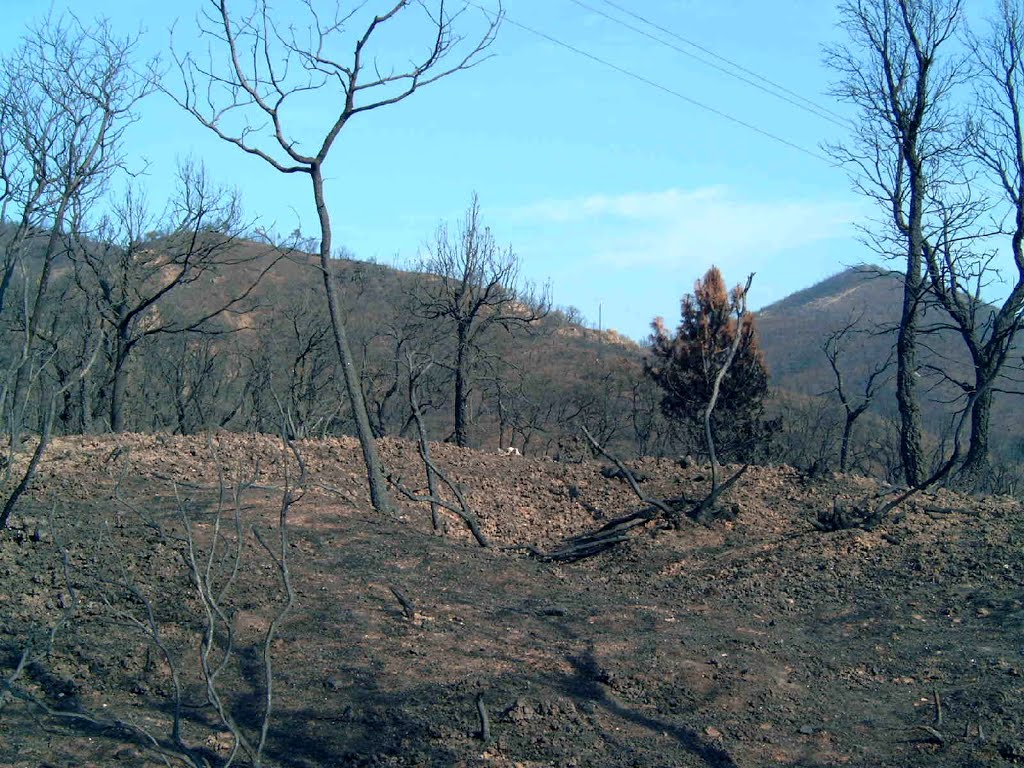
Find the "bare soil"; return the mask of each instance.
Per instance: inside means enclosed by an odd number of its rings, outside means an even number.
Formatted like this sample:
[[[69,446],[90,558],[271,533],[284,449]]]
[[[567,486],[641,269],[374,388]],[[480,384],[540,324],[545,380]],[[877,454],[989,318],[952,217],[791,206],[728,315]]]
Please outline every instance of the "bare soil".
[[[820,533],[810,521],[837,496],[854,500],[879,489],[872,480],[841,475],[810,480],[788,467],[752,468],[725,500],[736,518],[674,530],[650,527],[613,551],[579,563],[552,565],[531,558],[520,547],[545,549],[639,506],[625,482],[601,476],[602,462],[572,464],[433,446],[436,461],[463,487],[494,547],[479,549],[451,515],[445,536],[433,532],[427,507],[406,502],[398,520],[371,512],[353,439],[298,444],[308,470],[304,497],[290,509],[288,561],[297,601],[272,643],[274,708],[265,756],[268,764],[286,766],[833,766],[998,766],[1024,763],[1024,518],[1020,502],[1009,498],[967,498],[948,493],[918,497],[877,530]],[[148,744],[120,730],[60,714],[88,712],[98,724],[117,719],[164,738],[171,715],[170,671],[134,623],[149,602],[162,635],[179,656],[185,692],[184,738],[215,764],[229,756],[233,739],[216,722],[196,671],[203,614],[182,555],[183,509],[200,545],[209,542],[220,490],[218,466],[228,490],[245,476],[241,521],[274,538],[285,477],[284,453],[274,437],[225,435],[208,439],[134,435],[56,440],[14,528],[0,534],[0,679],[10,676],[29,641],[45,642],[49,629],[65,618],[48,657],[24,671],[17,683],[53,709],[49,716],[23,700],[7,698],[0,712],[0,766],[147,766],[163,764]],[[233,660],[221,680],[231,715],[249,734],[257,727],[266,696],[259,640],[285,598],[272,561],[250,535],[230,600],[236,632]],[[707,471],[666,460],[644,460],[630,464],[645,475],[648,495],[697,498],[707,491]],[[409,487],[425,485],[414,444],[384,440],[384,459]],[[489,714],[491,740],[481,740],[478,696]],[[410,616],[391,589],[409,599]]]

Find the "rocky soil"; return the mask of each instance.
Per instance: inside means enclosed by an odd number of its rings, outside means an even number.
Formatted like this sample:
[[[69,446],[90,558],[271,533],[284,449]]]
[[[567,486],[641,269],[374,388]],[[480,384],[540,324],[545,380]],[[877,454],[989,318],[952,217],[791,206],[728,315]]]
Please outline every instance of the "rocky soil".
[[[602,462],[565,463],[431,446],[438,464],[460,485],[493,547],[478,548],[455,516],[443,514],[447,533],[433,531],[428,505],[405,502],[395,520],[372,513],[364,488],[356,443],[351,438],[297,444],[307,475],[273,437],[225,435],[204,438],[130,435],[56,440],[14,527],[0,534],[0,698],[0,766],[184,766],[172,734],[176,680],[181,692],[181,740],[196,760],[223,765],[235,741],[207,700],[199,656],[208,620],[189,565],[189,541],[199,573],[209,575],[230,622],[213,635],[212,667],[231,651],[215,682],[227,717],[255,744],[267,698],[263,642],[269,628],[273,707],[263,763],[282,766],[873,766],[1000,766],[1024,763],[1024,517],[1016,499],[920,496],[875,530],[820,533],[811,525],[819,510],[881,490],[869,479],[841,476],[810,479],[787,467],[751,468],[723,501],[734,519],[670,529],[650,524],[608,553],[572,564],[545,564],[523,549],[545,550],[641,506],[625,482],[601,475]],[[649,496],[699,498],[708,486],[707,470],[663,459],[629,464],[648,478],[642,489]],[[406,487],[421,492],[426,485],[414,444],[384,440],[384,459]],[[285,552],[295,605],[276,623],[287,596],[276,561],[284,485],[302,497],[290,507]],[[480,709],[488,714],[489,740],[482,739]]]

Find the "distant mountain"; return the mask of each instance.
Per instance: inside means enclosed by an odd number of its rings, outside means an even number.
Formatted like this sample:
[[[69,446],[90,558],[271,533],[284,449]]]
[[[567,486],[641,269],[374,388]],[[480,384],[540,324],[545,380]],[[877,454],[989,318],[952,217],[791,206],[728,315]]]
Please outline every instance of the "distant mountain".
[[[866,265],[849,269],[763,308],[758,314],[758,329],[774,388],[804,395],[814,395],[831,390],[836,380],[822,349],[829,335],[854,322],[860,330],[849,340],[839,361],[847,386],[856,397],[871,369],[888,358],[893,347],[902,304],[902,274],[874,266]],[[950,385],[938,382],[929,365],[969,379],[968,357],[958,334],[947,328],[939,328],[943,320],[942,311],[934,305],[926,305],[921,326],[926,332],[919,339],[920,392],[926,429],[940,436],[954,408],[948,403],[958,394]],[[1024,434],[1024,413],[1020,396],[1001,393],[996,395],[992,423],[993,448],[1005,453],[1014,449]],[[891,378],[877,407],[884,416],[896,416],[893,382]]]
[[[774,387],[811,395],[831,387],[833,378],[822,348],[829,335],[854,322],[861,331],[852,338],[844,360],[850,368],[851,380],[859,380],[876,361],[886,359],[894,337],[885,330],[896,328],[903,296],[900,274],[867,265],[843,271],[815,285],[797,292],[760,310],[757,315],[761,344],[768,362]]]

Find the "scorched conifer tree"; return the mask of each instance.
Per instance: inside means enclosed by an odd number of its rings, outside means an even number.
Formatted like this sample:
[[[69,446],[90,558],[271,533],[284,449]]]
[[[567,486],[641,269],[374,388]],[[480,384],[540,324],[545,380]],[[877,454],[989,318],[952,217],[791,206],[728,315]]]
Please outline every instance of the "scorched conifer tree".
[[[680,423],[696,447],[703,445],[700,434],[706,409],[712,398],[717,374],[727,362],[739,325],[741,337],[733,359],[721,381],[717,404],[711,415],[711,426],[719,456],[736,460],[748,460],[771,435],[775,425],[764,418],[763,400],[768,390],[768,373],[757,341],[753,315],[746,311],[737,323],[735,309],[743,299],[744,288],[738,285],[730,293],[718,268],[713,266],[695,285],[694,292],[683,297],[681,304],[681,323],[674,334],[669,331],[660,317],[653,322],[651,356],[646,365],[647,374],[664,390],[660,406],[667,417]]]

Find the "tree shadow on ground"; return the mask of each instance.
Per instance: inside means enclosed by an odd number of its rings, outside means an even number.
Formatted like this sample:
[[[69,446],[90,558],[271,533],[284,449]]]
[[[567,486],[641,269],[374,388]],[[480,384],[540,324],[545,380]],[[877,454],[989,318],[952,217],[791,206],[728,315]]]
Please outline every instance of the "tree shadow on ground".
[[[348,691],[333,691],[328,684],[323,690],[305,689],[302,697],[322,700],[316,705],[275,709],[265,754],[270,763],[288,768],[309,768],[326,765],[342,765],[354,767],[394,764],[441,765],[456,764],[458,755],[436,742],[436,724],[423,714],[426,703],[435,699],[438,693],[429,686],[388,692],[379,688],[372,671],[354,675],[355,670],[346,670],[346,677],[359,681]],[[246,676],[256,695],[242,697],[235,704],[235,715],[246,728],[257,728],[263,711],[262,679]],[[329,704],[323,704],[322,696],[335,699]]]
[[[324,765],[375,766],[386,764],[451,765],[459,761],[456,753],[436,743],[431,737],[431,724],[402,705],[402,696],[393,696],[389,705],[375,696],[373,702],[357,708],[348,707],[333,716],[317,709],[290,711],[276,718],[266,752],[269,763],[290,768],[311,768]]]
[[[736,768],[736,763],[725,750],[711,743],[690,728],[648,716],[624,706],[610,697],[600,682],[605,675],[590,649],[581,655],[566,657],[574,670],[574,676],[555,681],[555,687],[571,697],[592,702],[618,717],[644,727],[655,733],[669,734],[687,752],[702,760],[710,768]]]
[[[446,766],[458,763],[459,755],[437,741],[436,724],[423,714],[426,702],[437,693],[427,688],[388,693],[360,688],[341,698],[337,707],[276,708],[263,756],[266,764],[290,768],[317,768],[328,765],[342,765],[354,768],[396,764]],[[69,696],[59,711],[44,712],[25,710],[26,724],[73,736],[89,738],[95,754],[111,753],[119,745],[133,745],[145,753],[158,746],[168,756],[173,754],[187,760],[185,753],[177,749],[168,736],[173,704],[165,698],[150,697],[132,712],[104,710],[101,716],[79,708],[77,701]],[[226,753],[216,751],[205,738],[225,731],[209,706],[188,705],[182,713],[183,730],[193,758],[213,767],[226,764]],[[243,694],[229,703],[232,717],[248,738],[257,737],[262,714],[259,692]],[[168,723],[167,733],[160,729],[151,731],[152,741],[142,736],[140,731],[116,726],[148,711]],[[32,669],[30,674],[51,688],[63,682],[44,670]]]
[[[325,765],[376,766],[389,759],[420,765],[452,765],[459,759],[456,753],[435,742],[436,724],[423,714],[426,703],[434,700],[439,693],[431,687],[415,687],[398,691],[385,691],[380,688],[372,671],[346,667],[340,677],[355,684],[348,691],[334,691],[326,681],[323,688],[305,688],[300,707],[290,706],[279,700],[275,704],[264,754],[269,764],[290,768],[312,768]],[[264,712],[266,692],[262,658],[257,648],[237,649],[240,673],[249,690],[235,691],[229,704],[232,718],[249,736],[258,733]],[[324,695],[335,700],[329,705],[322,704]],[[319,705],[301,706],[311,699],[318,700]]]

